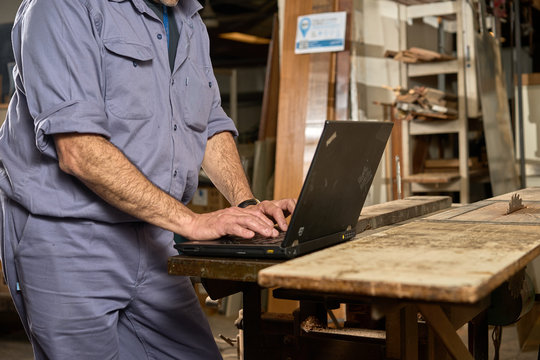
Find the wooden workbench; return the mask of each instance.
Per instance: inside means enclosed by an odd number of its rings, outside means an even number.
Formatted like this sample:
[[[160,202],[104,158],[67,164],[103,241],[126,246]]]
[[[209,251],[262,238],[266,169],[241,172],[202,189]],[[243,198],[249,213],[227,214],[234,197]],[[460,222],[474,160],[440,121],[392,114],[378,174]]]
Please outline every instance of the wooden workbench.
[[[276,260],[267,260],[209,257],[179,256],[170,257],[168,265],[168,272],[172,275],[181,275],[201,278],[204,285],[210,296],[215,299],[241,291],[243,295],[244,357],[248,359],[260,358],[261,349],[261,298],[260,294],[261,288],[257,283],[257,276],[261,270],[283,262]],[[364,234],[377,229],[449,208],[451,204],[450,198],[445,196],[414,196],[405,199],[393,201],[387,203],[370,206],[364,208],[357,224],[357,232]]]
[[[472,359],[471,355],[455,331],[455,327],[442,309],[442,304],[449,304],[477,306],[477,311],[472,311],[470,316],[475,316],[487,301],[491,292],[540,254],[540,188],[529,188],[517,192],[523,199],[524,209],[505,215],[512,193],[446,211],[427,218],[364,237],[262,270],[259,274],[258,281],[261,286],[270,287],[277,286],[304,291],[390,299],[415,304],[424,317],[443,342],[451,354],[458,359]]]

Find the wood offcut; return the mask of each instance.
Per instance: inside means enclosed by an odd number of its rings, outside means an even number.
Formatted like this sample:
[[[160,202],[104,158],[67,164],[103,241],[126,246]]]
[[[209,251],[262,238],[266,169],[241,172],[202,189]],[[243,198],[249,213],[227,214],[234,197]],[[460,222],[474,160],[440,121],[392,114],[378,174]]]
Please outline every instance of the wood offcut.
[[[457,103],[455,95],[446,93],[433,88],[417,86],[410,90],[400,89],[395,89],[396,96],[395,101],[395,106],[399,111],[399,115],[406,120],[418,119],[421,120],[435,120],[439,119],[446,120],[457,118]]]
[[[384,55],[384,57],[391,58],[395,60],[404,62],[405,63],[412,63],[431,62],[444,61],[455,60],[455,57],[429,50],[416,47],[411,47],[410,49],[398,51],[387,50]]]

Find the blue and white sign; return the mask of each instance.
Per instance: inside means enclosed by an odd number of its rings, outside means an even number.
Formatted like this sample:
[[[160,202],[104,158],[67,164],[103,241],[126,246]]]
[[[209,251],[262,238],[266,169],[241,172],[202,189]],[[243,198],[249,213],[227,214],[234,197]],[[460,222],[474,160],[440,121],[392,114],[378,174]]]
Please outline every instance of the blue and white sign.
[[[295,54],[340,51],[344,50],[345,44],[346,12],[331,12],[300,16],[298,18],[298,23],[296,35],[295,50]]]

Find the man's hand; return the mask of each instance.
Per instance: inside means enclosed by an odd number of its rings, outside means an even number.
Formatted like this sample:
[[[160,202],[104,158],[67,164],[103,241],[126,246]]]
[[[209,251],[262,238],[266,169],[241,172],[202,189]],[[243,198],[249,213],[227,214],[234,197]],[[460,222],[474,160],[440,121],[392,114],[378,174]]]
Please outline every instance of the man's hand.
[[[296,199],[281,199],[283,200],[264,201],[259,204],[255,206],[250,206],[245,209],[256,211],[254,212],[259,212],[264,215],[268,218],[273,219],[273,222],[283,231],[287,231],[287,223],[285,219],[291,214],[292,214],[296,205]]]
[[[282,199],[284,200],[264,201],[257,205],[250,206],[246,208],[232,207],[214,212],[203,214],[195,214],[190,223],[187,227],[184,236],[192,240],[209,240],[218,238],[222,236],[229,235],[237,236],[245,238],[251,238],[257,233],[266,236],[276,237],[279,233],[274,225],[277,224],[280,229],[284,231],[287,229],[286,217],[293,212],[297,201],[293,199]]]

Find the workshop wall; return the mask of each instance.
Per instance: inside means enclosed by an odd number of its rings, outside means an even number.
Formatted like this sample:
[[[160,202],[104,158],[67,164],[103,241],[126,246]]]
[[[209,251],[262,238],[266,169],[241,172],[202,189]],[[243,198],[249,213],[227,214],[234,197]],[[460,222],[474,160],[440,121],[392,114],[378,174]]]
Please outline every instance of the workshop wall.
[[[12,23],[15,17],[15,15],[22,1],[20,0],[2,0],[0,6],[0,24]]]
[[[382,106],[375,103],[393,103],[395,95],[390,89],[400,85],[400,66],[398,62],[384,57],[385,51],[389,49],[400,49],[399,38],[398,6],[394,1],[378,0],[354,0],[354,26],[352,30],[351,57],[351,100],[352,106],[351,118],[358,120],[390,120],[384,116]],[[381,203],[390,200],[388,190],[391,163],[387,153],[383,158],[374,179],[373,184],[366,200],[365,206]]]
[[[354,0],[354,22],[352,54],[352,93],[353,109],[358,109],[352,113],[353,119],[383,119],[383,110],[381,106],[374,104],[374,101],[392,103],[395,95],[387,87],[393,88],[398,86],[400,81],[400,68],[398,62],[383,57],[385,51],[389,49],[399,50],[399,37],[398,6],[394,1],[376,0]]]
[[[383,108],[373,102],[392,103],[396,95],[389,89],[400,86],[400,63],[392,59],[385,58],[384,53],[388,50],[397,51],[405,47],[418,46],[426,48],[426,44],[437,44],[437,34],[436,23],[423,23],[419,21],[408,27],[407,39],[409,39],[410,44],[400,44],[399,7],[397,1],[375,0],[354,0],[354,7],[355,25],[352,50],[352,78],[356,86],[352,87],[352,100],[356,103],[357,112],[351,115],[356,119],[383,119]],[[428,50],[437,51],[436,47]],[[452,46],[448,38],[449,46]]]

